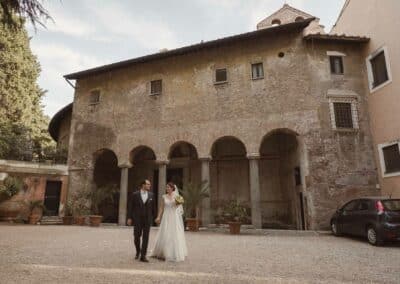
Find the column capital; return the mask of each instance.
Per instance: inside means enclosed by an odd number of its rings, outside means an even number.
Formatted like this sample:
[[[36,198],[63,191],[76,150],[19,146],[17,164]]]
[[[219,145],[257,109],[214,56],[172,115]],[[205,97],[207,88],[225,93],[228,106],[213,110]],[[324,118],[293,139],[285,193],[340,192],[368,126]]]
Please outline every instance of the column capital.
[[[168,165],[169,164],[169,160],[163,160],[165,161],[161,160],[157,160],[154,162],[158,165]]]
[[[117,166],[120,168],[131,168],[134,166],[129,162],[125,162],[120,164]]]
[[[250,153],[252,154],[248,154],[247,157],[249,160],[256,160],[260,159],[260,155],[257,153]]]
[[[213,159],[209,156],[205,156],[207,157],[199,157],[198,159],[201,161],[210,161]]]

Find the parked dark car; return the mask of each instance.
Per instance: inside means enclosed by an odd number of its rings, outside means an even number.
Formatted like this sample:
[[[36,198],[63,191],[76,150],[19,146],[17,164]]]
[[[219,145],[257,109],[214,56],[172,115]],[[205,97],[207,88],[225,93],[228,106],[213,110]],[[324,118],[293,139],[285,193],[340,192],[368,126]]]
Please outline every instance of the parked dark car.
[[[400,199],[394,199],[379,197],[366,197],[368,198],[363,198],[351,200],[342,207],[338,209],[331,219],[331,229],[333,234],[337,236],[344,234],[366,237],[371,245],[383,245],[385,241],[400,241]]]

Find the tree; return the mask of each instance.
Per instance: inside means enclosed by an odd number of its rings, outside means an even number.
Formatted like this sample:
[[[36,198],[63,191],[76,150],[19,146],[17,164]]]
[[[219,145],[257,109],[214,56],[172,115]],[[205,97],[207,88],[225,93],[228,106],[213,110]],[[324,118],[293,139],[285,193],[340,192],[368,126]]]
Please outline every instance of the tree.
[[[36,156],[40,158],[43,148],[54,142],[53,142],[47,132],[49,118],[43,114],[43,109],[41,102],[45,92],[39,88],[37,82],[40,72],[40,66],[30,49],[28,34],[23,26],[10,28],[9,26],[0,24],[0,158],[8,159],[29,160]],[[0,11],[0,17],[3,19],[1,9]],[[4,1],[0,0],[2,5]]]
[[[5,25],[9,27],[15,28],[19,28],[23,27],[25,19],[28,19],[36,29],[36,24],[46,27],[41,19],[48,20],[52,20],[52,19],[48,12],[42,5],[38,0],[0,0],[1,18],[1,22]]]

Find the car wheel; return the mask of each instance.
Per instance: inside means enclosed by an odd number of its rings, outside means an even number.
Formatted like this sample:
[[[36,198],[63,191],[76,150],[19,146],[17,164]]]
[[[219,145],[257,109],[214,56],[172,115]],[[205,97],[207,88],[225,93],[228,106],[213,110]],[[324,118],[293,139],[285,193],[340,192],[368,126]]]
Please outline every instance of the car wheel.
[[[369,226],[367,230],[367,237],[368,241],[371,245],[378,246],[383,245],[383,242],[376,229],[373,226]]]
[[[332,221],[331,224],[331,230],[333,234],[333,235],[337,236],[341,236],[341,233],[338,227],[337,222],[338,221]]]

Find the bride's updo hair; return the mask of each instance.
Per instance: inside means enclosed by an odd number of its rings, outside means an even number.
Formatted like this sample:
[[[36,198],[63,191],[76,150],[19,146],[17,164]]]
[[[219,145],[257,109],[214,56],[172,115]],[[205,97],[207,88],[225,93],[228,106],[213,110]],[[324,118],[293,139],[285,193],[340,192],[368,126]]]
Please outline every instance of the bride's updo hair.
[[[175,187],[176,188],[174,183],[170,182],[168,182],[167,185],[171,188],[172,188],[173,191],[175,191]]]

